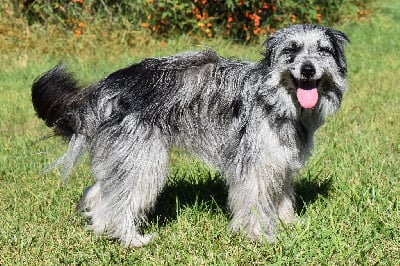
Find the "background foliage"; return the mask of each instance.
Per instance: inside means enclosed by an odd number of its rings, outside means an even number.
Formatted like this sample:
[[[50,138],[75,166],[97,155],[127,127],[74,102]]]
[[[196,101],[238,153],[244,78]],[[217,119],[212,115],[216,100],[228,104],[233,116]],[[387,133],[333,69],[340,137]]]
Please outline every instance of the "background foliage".
[[[159,37],[164,37],[180,34],[192,35],[196,38],[203,37],[210,38],[217,35],[236,39],[249,41],[260,36],[264,36],[285,25],[296,23],[316,23],[330,25],[351,18],[362,18],[367,11],[366,4],[371,0],[287,0],[283,1],[275,0],[260,1],[256,0],[185,0],[181,1],[171,0],[145,0],[127,1],[105,0],[24,0],[20,5],[14,4],[14,10],[24,16],[30,24],[39,22],[44,25],[54,24],[73,31],[77,37],[84,33],[88,25],[95,20],[103,19],[104,23],[110,24],[114,27],[119,24],[128,26],[135,30],[144,29]]]

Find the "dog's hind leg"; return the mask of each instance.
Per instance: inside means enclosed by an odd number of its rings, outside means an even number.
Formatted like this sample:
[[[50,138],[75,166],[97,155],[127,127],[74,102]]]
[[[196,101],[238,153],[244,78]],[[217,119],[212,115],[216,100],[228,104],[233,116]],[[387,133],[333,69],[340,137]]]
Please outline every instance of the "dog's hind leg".
[[[149,126],[138,124],[136,118],[128,117],[119,124],[108,128],[99,133],[92,146],[92,166],[96,183],[87,189],[80,202],[79,206],[83,213],[91,219],[91,225],[88,227],[98,233],[105,233],[111,238],[116,238],[120,240],[122,245],[138,247],[147,244],[155,235],[141,235],[138,228],[146,222],[146,215],[154,206],[158,195],[164,186],[167,174],[167,167],[168,159],[166,142],[162,138],[159,130]]]

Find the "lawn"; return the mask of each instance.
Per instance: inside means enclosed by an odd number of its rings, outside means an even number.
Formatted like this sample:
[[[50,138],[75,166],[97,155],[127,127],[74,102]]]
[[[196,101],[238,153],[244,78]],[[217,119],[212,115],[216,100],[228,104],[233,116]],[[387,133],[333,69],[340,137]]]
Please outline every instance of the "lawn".
[[[240,236],[228,234],[229,217],[225,207],[226,190],[219,174],[192,158],[183,157],[177,150],[170,157],[171,164],[168,184],[145,231],[159,233],[159,238],[149,245],[139,249],[123,249],[118,242],[99,237],[83,229],[88,222],[76,212],[76,205],[83,191],[92,181],[89,167],[85,162],[72,173],[65,184],[61,184],[59,171],[42,173],[42,169],[66,150],[66,144],[51,135],[51,131],[36,117],[30,102],[30,87],[34,78],[63,59],[84,83],[93,82],[115,70],[146,57],[166,55],[185,50],[212,47],[224,56],[253,60],[260,60],[261,43],[244,46],[220,39],[194,42],[184,36],[163,44],[138,32],[126,33],[114,32],[101,43],[92,41],[90,31],[79,39],[64,36],[49,38],[43,30],[24,28],[21,22],[7,23],[5,17],[0,17],[0,56],[2,64],[0,77],[0,265],[24,265],[86,264],[95,265],[119,264],[130,265],[139,264],[200,265],[221,264],[236,265],[259,264],[308,265],[398,265],[400,261],[400,166],[400,91],[399,87],[400,67],[400,4],[393,0],[378,3],[371,16],[360,22],[350,22],[337,26],[348,35],[351,41],[347,48],[349,86],[341,109],[334,117],[330,118],[318,133],[313,157],[296,179],[296,190],[298,197],[298,223],[280,227],[277,244],[255,244]]]

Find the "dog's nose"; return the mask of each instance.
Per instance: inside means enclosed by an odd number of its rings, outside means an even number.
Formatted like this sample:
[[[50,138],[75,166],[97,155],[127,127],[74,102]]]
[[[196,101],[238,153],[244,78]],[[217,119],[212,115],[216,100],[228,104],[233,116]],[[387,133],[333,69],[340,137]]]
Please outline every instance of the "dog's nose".
[[[306,78],[309,79],[313,77],[316,72],[316,70],[312,63],[308,62],[307,62],[302,65],[300,70],[302,75]]]

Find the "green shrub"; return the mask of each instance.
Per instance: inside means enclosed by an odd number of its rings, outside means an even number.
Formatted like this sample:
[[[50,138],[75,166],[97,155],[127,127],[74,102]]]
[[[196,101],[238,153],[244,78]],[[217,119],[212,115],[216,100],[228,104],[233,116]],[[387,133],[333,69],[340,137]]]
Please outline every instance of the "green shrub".
[[[358,12],[364,14],[365,3],[372,0],[288,0],[284,1],[274,0],[259,1],[253,0],[185,0],[181,1],[173,0],[146,0],[128,1],[106,0],[25,0],[19,8],[29,23],[56,24],[74,31],[76,36],[80,36],[91,21],[97,19],[108,19],[107,23],[112,23],[116,26],[122,22],[129,24],[134,29],[147,30],[156,36],[165,37],[177,34],[189,34],[195,38],[206,37],[210,38],[216,35],[221,35],[238,40],[244,40],[248,41],[267,34],[285,25],[296,23],[315,23],[327,25],[339,22],[349,16],[356,17]]]

